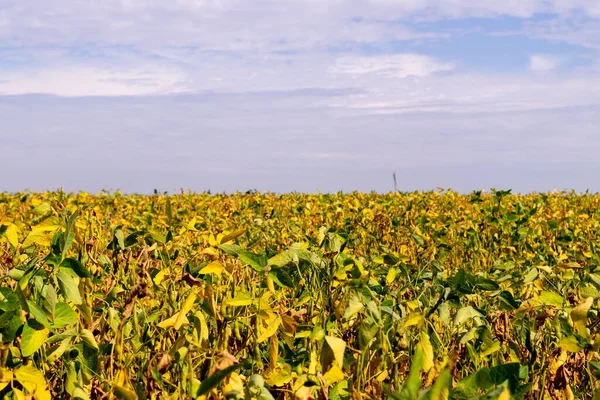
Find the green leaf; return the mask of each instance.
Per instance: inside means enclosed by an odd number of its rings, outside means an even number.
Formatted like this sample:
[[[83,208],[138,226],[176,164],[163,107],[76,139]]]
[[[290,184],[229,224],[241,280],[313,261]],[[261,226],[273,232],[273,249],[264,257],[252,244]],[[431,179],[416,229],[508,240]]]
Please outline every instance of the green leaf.
[[[293,251],[287,250],[270,258],[268,261],[268,265],[282,267],[287,265],[298,261],[298,257]]]
[[[6,288],[0,288],[0,310],[7,312],[14,311],[18,310],[19,306],[19,301],[17,296],[11,289],[4,287]]]
[[[249,265],[253,269],[259,272],[263,270],[263,268],[267,266],[267,256],[260,254],[255,254],[245,250],[238,252],[238,256],[243,263]]]
[[[55,316],[56,307],[57,301],[58,303],[57,295],[56,291],[53,285],[46,285],[43,292],[44,298],[44,307],[47,312],[52,320],[53,320]]]
[[[208,393],[214,388],[225,378],[238,369],[243,365],[240,364],[235,364],[218,371],[217,371],[207,379],[201,383],[197,393],[196,392],[196,397],[202,396]]]
[[[540,303],[547,305],[549,305],[557,307],[562,307],[564,303],[564,299],[558,294],[552,292],[544,291],[536,298]]]
[[[55,328],[60,329],[70,325],[75,325],[78,321],[78,315],[67,303],[63,302],[59,302],[56,307],[56,312],[54,322],[53,324]]]
[[[371,341],[375,336],[379,330],[379,325],[373,321],[368,320],[370,319],[365,319],[360,323],[359,332],[359,346],[361,350],[366,348],[370,345]]]
[[[467,397],[475,397],[479,398],[480,393],[480,389],[488,390],[507,381],[511,392],[515,393],[518,387],[518,383],[521,370],[520,363],[509,363],[507,364],[499,365],[491,368],[485,367],[474,373],[462,379],[456,384],[455,391]]]
[[[92,332],[86,329],[82,329],[80,333],[80,336],[88,345],[97,350],[99,350],[99,347],[95,338]]]
[[[444,400],[448,399],[449,390],[452,386],[452,376],[450,370],[446,369],[438,376],[429,393],[429,400]]]
[[[361,302],[357,296],[353,296],[350,300],[347,307],[346,307],[343,318],[345,319],[349,319],[350,318],[362,310],[364,307],[363,303]]]
[[[420,246],[424,246],[424,241],[423,237],[417,234],[412,234],[412,236],[416,243],[420,245]]]
[[[483,315],[472,307],[473,306],[468,306],[462,308],[458,310],[457,314],[455,315],[454,322],[455,325],[460,325],[465,323],[477,317],[483,317]]]
[[[26,325],[24,326],[21,338],[21,352],[24,357],[28,357],[34,354],[43,345],[47,338],[50,331],[42,325],[38,323],[34,320],[28,320]]]
[[[291,277],[286,271],[281,268],[273,268],[268,276],[281,287],[290,288],[294,288],[294,283]]]
[[[413,357],[412,363],[408,377],[405,381],[402,388],[400,392],[392,395],[393,398],[397,400],[416,400],[421,386],[420,373],[422,368],[423,360],[423,354],[421,349],[418,346]]]
[[[51,326],[50,322],[47,317],[46,314],[37,304],[30,300],[27,300],[27,303],[31,316],[33,316],[36,321],[43,326],[49,330]]]
[[[90,398],[88,394],[81,388],[80,387],[76,387],[73,391],[72,395],[72,399],[75,400],[90,400]]]
[[[64,271],[60,271],[57,275],[59,285],[61,292],[66,299],[72,302],[77,305],[82,304],[82,300],[79,291],[78,285],[74,278],[69,274]]]
[[[121,250],[125,250],[125,238],[122,229],[116,229],[114,236]]]
[[[68,268],[75,272],[80,278],[91,278],[92,276],[82,264],[78,260],[71,258],[65,258],[60,265],[60,269]]]
[[[15,340],[19,331],[24,324],[21,316],[13,313],[11,317],[9,313],[10,318],[6,324],[6,326],[1,329],[2,336],[2,340],[5,344],[11,342]]]
[[[137,395],[134,391],[119,385],[114,385],[113,389],[113,393],[116,398],[120,400],[138,400],[138,396]]]
[[[242,247],[238,245],[226,244],[222,244],[218,246],[225,254],[233,256],[237,256],[241,253],[245,251]]]

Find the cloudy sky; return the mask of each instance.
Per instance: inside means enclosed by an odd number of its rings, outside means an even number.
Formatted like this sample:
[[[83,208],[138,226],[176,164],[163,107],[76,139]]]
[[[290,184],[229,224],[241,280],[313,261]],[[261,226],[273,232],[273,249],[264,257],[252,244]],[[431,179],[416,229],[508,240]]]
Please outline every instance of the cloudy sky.
[[[395,171],[399,190],[428,190],[442,187],[467,192],[494,187],[522,192],[567,189],[600,191],[600,0],[104,0],[0,0],[0,158],[3,168],[0,191],[64,189],[71,191],[125,190],[129,192],[176,191],[180,188],[214,192],[256,189],[274,191],[392,191]]]

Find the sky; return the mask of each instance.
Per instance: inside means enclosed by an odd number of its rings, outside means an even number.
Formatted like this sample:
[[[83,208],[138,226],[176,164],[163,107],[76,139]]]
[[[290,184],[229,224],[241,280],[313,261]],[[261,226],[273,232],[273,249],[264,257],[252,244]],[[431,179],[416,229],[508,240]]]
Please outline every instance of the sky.
[[[392,191],[396,177],[398,191],[449,189],[464,192],[494,188],[522,192],[564,190],[600,192],[600,0],[201,0],[0,0],[0,161],[3,165],[0,191],[44,190],[149,192],[158,191],[234,192],[251,190],[281,192]]]

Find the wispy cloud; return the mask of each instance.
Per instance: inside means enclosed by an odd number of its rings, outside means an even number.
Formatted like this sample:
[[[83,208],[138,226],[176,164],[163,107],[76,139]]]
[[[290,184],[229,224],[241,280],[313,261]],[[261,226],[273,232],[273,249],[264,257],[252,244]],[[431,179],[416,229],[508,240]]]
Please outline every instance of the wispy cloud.
[[[364,57],[342,57],[336,60],[335,64],[331,69],[333,72],[353,75],[374,74],[397,78],[416,77],[425,77],[438,72],[443,72],[452,70],[452,64],[440,62],[431,57],[415,54],[396,54],[392,55],[376,56]]]

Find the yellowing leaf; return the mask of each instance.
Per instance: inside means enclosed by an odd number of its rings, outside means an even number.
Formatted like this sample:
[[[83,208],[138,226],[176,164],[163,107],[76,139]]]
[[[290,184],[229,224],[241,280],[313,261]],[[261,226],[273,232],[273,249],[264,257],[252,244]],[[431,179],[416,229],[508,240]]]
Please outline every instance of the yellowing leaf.
[[[292,367],[288,364],[278,364],[277,367],[270,371],[266,377],[266,383],[271,386],[281,387],[289,383],[292,379]]]
[[[43,221],[39,224],[35,226],[32,227],[32,232],[54,232],[60,228],[60,227],[56,218],[48,218]]]
[[[534,300],[536,300],[542,304],[549,305],[557,307],[562,307],[564,303],[564,299],[559,295],[555,293],[546,291],[544,291]]]
[[[509,400],[511,399],[510,390],[507,388],[505,388],[503,392],[497,397],[497,400]]]
[[[252,304],[253,303],[253,299],[252,298],[249,294],[245,293],[238,293],[234,298],[226,300],[226,304],[232,306],[247,306]]]
[[[50,246],[52,238],[54,234],[53,232],[35,231],[31,231],[26,238],[22,245],[23,248],[26,248],[34,244],[47,247]]]
[[[386,282],[388,285],[392,283],[395,279],[397,275],[397,270],[394,268],[390,268],[386,276]]]
[[[169,328],[174,326],[176,322],[179,317],[180,312],[178,312],[171,317],[157,324],[158,327],[165,329]],[[189,321],[186,316],[184,316],[182,321],[180,324],[180,326],[184,325],[189,324]]]
[[[13,374],[11,370],[4,368],[0,367],[0,391],[1,391],[7,386],[10,384],[13,378]]]
[[[346,308],[344,313],[343,318],[346,319],[350,318],[359,312],[364,308],[364,306],[357,296],[353,296],[350,300],[347,307]]]
[[[587,318],[587,314],[589,310],[593,304],[594,299],[592,297],[588,297],[585,301],[577,306],[571,311],[570,315],[573,322],[581,321],[585,321]]]
[[[186,315],[192,308],[197,297],[197,296],[193,291],[188,297],[185,302],[181,309],[178,313],[177,319],[176,319],[173,327],[177,330],[183,325],[184,321],[184,319],[187,321]]]
[[[424,372],[427,372],[435,366],[434,361],[434,357],[433,348],[428,334],[424,332],[421,332],[420,337],[420,341],[418,345],[422,350],[423,354],[423,361],[422,368]]]
[[[193,217],[188,223],[184,224],[185,228],[191,231],[198,231],[195,227],[196,221],[197,223],[197,218],[195,217]]]
[[[576,329],[579,334],[583,337],[589,339],[590,335],[586,325],[587,318],[587,314],[589,310],[593,304],[594,300],[592,297],[588,297],[584,302],[580,304],[571,311],[570,315]]]
[[[37,369],[32,365],[20,366],[14,373],[15,378],[24,388],[38,400],[51,400],[51,396],[48,390],[44,375],[41,371]]]
[[[211,274],[211,273],[215,274],[219,276],[225,271],[225,268],[222,263],[216,260],[210,263],[201,269],[200,268],[199,274]]]
[[[330,336],[325,336],[326,342],[331,349],[333,353],[335,360],[340,368],[343,367],[344,353],[346,346],[346,342],[342,339]]]
[[[424,318],[422,314],[418,313],[414,313],[414,314],[409,315],[404,325],[404,329],[405,328],[419,324],[420,322],[424,320]]]
[[[260,343],[266,340],[272,336],[277,332],[278,328],[281,323],[281,317],[277,314],[273,314],[273,318],[272,318],[266,322],[268,322],[268,326],[261,333],[257,339],[257,343]]]
[[[99,347],[92,332],[90,330],[86,329],[82,329],[80,333],[81,338],[90,346],[99,351]]]
[[[560,340],[559,345],[562,349],[575,353],[580,351],[583,349],[582,348],[579,344],[576,338],[572,336],[569,336],[564,338]]]
[[[343,372],[338,365],[334,364],[333,364],[329,371],[323,375],[323,378],[328,386],[338,382],[343,381],[345,377]]]
[[[162,269],[154,276],[153,280],[156,285],[160,285],[161,281],[162,282],[169,272],[169,270],[165,268],[163,269]]]
[[[200,311],[198,311],[194,314],[199,321],[200,325],[199,339],[203,341],[208,340],[209,336],[208,327],[204,314]]]
[[[18,245],[18,235],[19,229],[16,225],[12,224],[10,224],[7,229],[5,233],[6,236],[9,242],[12,246],[16,248]]]

